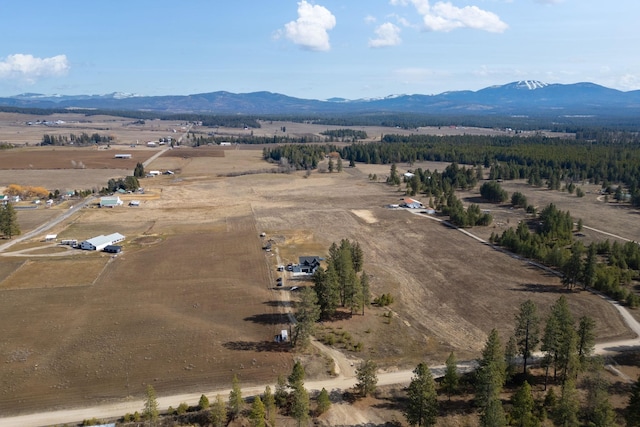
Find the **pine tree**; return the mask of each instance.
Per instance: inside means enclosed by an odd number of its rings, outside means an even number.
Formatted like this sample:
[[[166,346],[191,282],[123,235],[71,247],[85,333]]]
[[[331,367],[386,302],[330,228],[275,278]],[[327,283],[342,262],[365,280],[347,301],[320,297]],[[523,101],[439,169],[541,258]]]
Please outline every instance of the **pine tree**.
[[[252,404],[251,410],[249,416],[253,427],[265,427],[265,417],[266,413],[265,411],[265,407],[260,397],[261,396],[256,396]]]
[[[608,385],[601,375],[600,366],[583,381],[583,387],[586,391],[586,402],[584,412],[589,423],[589,426],[596,427],[610,427],[615,425],[615,414],[610,402],[609,403]]]
[[[442,388],[444,389],[447,394],[449,401],[452,394],[456,392],[458,387],[459,379],[459,375],[457,371],[457,362],[454,353],[452,351],[445,362],[446,366],[445,373],[441,383]]]
[[[488,402],[487,406],[481,414],[480,419],[480,425],[483,427],[503,427],[507,425],[506,418],[502,404],[499,398],[493,398]]]
[[[326,389],[324,388],[323,387],[317,398],[317,414],[320,415],[327,411],[330,408],[331,404],[330,398],[328,393]]]
[[[211,407],[210,418],[213,427],[223,427],[227,425],[228,416],[226,403],[221,395],[217,395],[216,399]]]
[[[506,372],[506,366],[503,351],[497,330],[493,329],[490,333],[482,353],[482,358],[479,362],[479,367],[476,373],[476,401],[482,412],[485,412],[492,400],[499,400],[499,394],[505,382]]]
[[[426,364],[420,363],[414,371],[414,375],[407,390],[408,403],[404,415],[410,425],[417,425],[420,427],[427,426],[431,426],[435,424],[438,411],[437,402],[437,397],[434,378]]]
[[[242,397],[242,394],[237,375],[234,375],[232,382],[232,389],[229,395],[229,411],[232,418],[237,418],[240,414],[242,410],[244,405],[244,401]]]
[[[521,387],[512,398],[512,406],[511,417],[514,421],[514,425],[521,427],[535,427],[539,425],[539,421],[535,417],[533,413],[535,404],[531,388],[528,382],[526,380]]]
[[[296,315],[296,323],[294,330],[293,345],[305,349],[309,344],[311,335],[313,334],[314,327],[320,316],[320,308],[318,304],[318,299],[315,291],[309,287],[303,287],[300,293],[301,299],[297,306]]]
[[[637,380],[633,385],[631,391],[628,404],[626,410],[625,417],[628,427],[640,427],[640,375]]]
[[[210,407],[210,403],[208,397],[203,394],[202,394],[199,400],[198,406],[199,410],[205,410],[209,408]]]
[[[288,378],[288,384],[290,388],[294,389],[300,388],[304,386],[305,373],[304,368],[299,361],[295,361],[293,366],[292,371]]]
[[[142,414],[145,420],[155,423],[159,419],[159,414],[157,398],[155,390],[152,385],[148,385],[146,389],[146,396],[143,409]]]
[[[540,340],[540,320],[537,314],[537,307],[530,299],[521,304],[519,313],[516,317],[516,321],[515,336],[518,350],[523,359],[523,371],[526,375],[527,369],[527,362],[537,347]]]
[[[364,317],[365,311],[365,306],[370,306],[371,296],[369,281],[369,278],[365,271],[363,271],[360,280],[362,300],[362,314]]]
[[[270,386],[267,385],[264,393],[262,398],[265,408],[266,413],[266,417],[269,421],[273,427],[274,423],[276,412],[276,404],[275,397],[271,390]]]
[[[304,387],[300,387],[292,392],[293,399],[291,409],[291,416],[298,421],[298,426],[300,426],[304,423],[309,419],[310,402],[308,393]]]
[[[595,322],[590,316],[582,316],[579,321],[577,333],[577,351],[580,365],[582,369],[585,369],[585,365],[587,358],[594,352],[595,336]]]
[[[355,387],[358,393],[363,397],[365,397],[375,392],[378,380],[377,375],[377,366],[375,362],[369,359],[361,362],[360,366],[356,370],[356,378],[358,381]]]
[[[567,378],[562,387],[562,392],[555,409],[555,420],[557,425],[564,427],[575,427],[579,426],[578,416],[579,406],[578,396],[573,379],[571,378]]]
[[[511,335],[505,347],[505,353],[506,375],[505,377],[506,381],[510,381],[516,373],[516,365],[517,349],[516,340],[515,336]]]
[[[17,220],[17,214],[12,204],[11,203],[7,203],[0,207],[0,232],[6,237],[10,239],[14,236],[22,234]]]
[[[288,398],[289,394],[287,390],[287,381],[285,377],[281,373],[278,377],[276,385],[275,390],[274,396],[276,404],[279,408],[283,408],[287,403]]]

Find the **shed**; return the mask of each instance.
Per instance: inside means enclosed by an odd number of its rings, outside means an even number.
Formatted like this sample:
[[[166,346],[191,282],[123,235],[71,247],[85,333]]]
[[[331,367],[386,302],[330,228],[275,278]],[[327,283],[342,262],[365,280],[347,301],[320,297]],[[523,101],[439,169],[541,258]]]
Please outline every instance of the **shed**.
[[[115,154],[114,158],[119,159],[130,159],[132,158],[132,154]]]
[[[57,234],[47,234],[45,237],[45,241],[53,241],[57,238]]]
[[[122,250],[122,246],[116,245],[108,245],[102,250],[105,252],[110,253],[114,253],[116,254],[121,252]]]

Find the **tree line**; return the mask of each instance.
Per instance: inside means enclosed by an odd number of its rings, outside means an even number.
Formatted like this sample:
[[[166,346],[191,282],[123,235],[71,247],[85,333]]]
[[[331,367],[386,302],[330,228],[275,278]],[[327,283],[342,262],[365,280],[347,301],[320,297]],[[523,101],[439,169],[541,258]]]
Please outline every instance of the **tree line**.
[[[114,136],[107,136],[94,133],[91,135],[83,132],[79,135],[77,135],[72,133],[68,135],[56,135],[44,134],[40,143],[41,146],[53,145],[58,146],[70,145],[83,146],[95,144],[108,144],[114,140]]]

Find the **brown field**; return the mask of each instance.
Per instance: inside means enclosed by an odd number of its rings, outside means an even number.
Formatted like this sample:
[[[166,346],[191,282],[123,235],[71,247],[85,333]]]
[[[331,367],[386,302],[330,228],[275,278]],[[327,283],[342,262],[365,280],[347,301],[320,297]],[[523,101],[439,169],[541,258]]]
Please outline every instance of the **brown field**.
[[[359,241],[365,253],[365,269],[371,277],[373,294],[391,293],[395,299],[391,321],[386,316],[388,309],[369,308],[365,315],[321,325],[321,334],[342,330],[349,331],[353,343],[362,342],[363,352],[349,354],[355,358],[373,357],[384,369],[413,368],[418,361],[441,364],[452,349],[460,360],[477,357],[489,331],[497,327],[505,341],[511,331],[518,304],[531,297],[544,313],[560,295],[566,295],[576,316],[587,314],[596,318],[599,341],[631,337],[614,308],[601,299],[584,292],[564,293],[558,279],[423,216],[383,207],[397,202],[403,193],[387,185],[370,181],[367,174],[388,175],[389,166],[359,165],[340,174],[254,174],[225,177],[230,174],[271,169],[261,158],[261,147],[242,147],[224,151],[224,157],[206,156],[163,156],[151,163],[149,169],[172,169],[180,173],[141,180],[141,184],[150,195],[138,208],[122,207],[111,209],[86,208],[55,229],[59,238],[85,238],[118,231],[126,236],[123,253],[114,257],[76,252],[60,257],[26,241],[27,252],[0,257],[0,311],[4,316],[0,330],[0,413],[9,414],[31,410],[35,401],[40,409],[85,405],[142,395],[147,384],[152,384],[159,394],[229,387],[235,373],[244,385],[274,381],[279,373],[289,374],[294,354],[271,341],[284,324],[278,293],[274,286],[277,263],[296,262],[299,255],[325,255],[330,244],[344,238]],[[536,205],[553,201],[561,208],[584,214],[585,225],[634,238],[634,213],[598,202],[590,194],[582,200],[564,193],[533,190],[521,188]],[[517,223],[517,211],[491,206],[498,222]],[[263,252],[259,232],[264,232],[276,242],[274,252]],[[412,166],[443,170],[446,164],[425,164]],[[327,375],[322,363],[307,375]],[[492,228],[471,230],[480,235],[490,235]],[[473,191],[462,195],[467,202],[478,196]],[[27,211],[18,211],[20,221]]]

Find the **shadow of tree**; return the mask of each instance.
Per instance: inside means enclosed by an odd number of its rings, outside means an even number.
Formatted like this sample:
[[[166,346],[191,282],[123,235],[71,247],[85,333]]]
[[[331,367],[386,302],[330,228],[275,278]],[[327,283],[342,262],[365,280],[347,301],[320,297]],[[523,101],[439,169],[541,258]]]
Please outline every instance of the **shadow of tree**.
[[[272,352],[289,352],[291,349],[290,343],[281,343],[265,341],[256,342],[246,341],[230,341],[223,344],[226,349],[240,351]]]
[[[574,292],[574,291],[558,285],[549,285],[534,283],[527,283],[522,285],[519,287],[515,287],[510,290],[523,292],[544,293],[570,293]]]
[[[262,303],[271,307],[293,307],[294,305],[292,301],[265,301],[267,302]]]
[[[247,317],[242,320],[249,321],[255,323],[266,325],[270,325],[282,323],[288,323],[288,318],[286,314],[278,313],[261,313],[263,314],[258,314]]]

